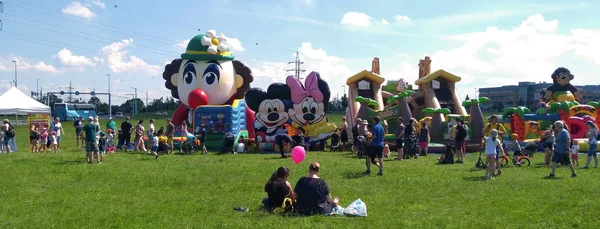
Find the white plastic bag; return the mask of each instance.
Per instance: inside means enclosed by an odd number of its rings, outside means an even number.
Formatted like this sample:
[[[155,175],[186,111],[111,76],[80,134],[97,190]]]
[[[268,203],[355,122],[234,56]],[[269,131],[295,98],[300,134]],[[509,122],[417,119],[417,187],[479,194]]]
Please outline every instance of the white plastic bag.
[[[360,200],[362,199],[357,199],[344,209],[343,213],[346,215],[355,216],[367,216],[367,207],[365,203]]]

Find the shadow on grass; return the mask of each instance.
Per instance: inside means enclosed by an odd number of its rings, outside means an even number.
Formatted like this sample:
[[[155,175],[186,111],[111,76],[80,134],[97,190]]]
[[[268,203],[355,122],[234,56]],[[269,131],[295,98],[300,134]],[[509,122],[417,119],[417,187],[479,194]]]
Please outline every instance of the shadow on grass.
[[[284,160],[289,158],[290,159],[292,158],[290,157],[284,157],[286,158],[279,156],[275,157],[267,157],[263,159],[266,160]]]
[[[367,176],[361,172],[347,172],[343,177],[343,178],[348,179],[354,179],[361,178],[365,176]]]
[[[486,180],[484,176],[472,176],[470,177],[463,177],[463,180],[468,181],[484,181]]]
[[[68,160],[66,161],[55,162],[52,164],[63,165],[67,165],[84,164],[88,162],[85,160]]]

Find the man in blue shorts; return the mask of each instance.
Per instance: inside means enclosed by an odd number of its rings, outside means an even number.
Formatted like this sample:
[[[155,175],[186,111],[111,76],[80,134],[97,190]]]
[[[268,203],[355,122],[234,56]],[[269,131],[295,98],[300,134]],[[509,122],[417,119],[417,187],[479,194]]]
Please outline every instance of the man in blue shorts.
[[[376,116],[377,117],[373,117],[373,121],[375,125],[373,127],[371,132],[372,136],[372,141],[371,141],[369,149],[367,153],[366,162],[366,169],[365,174],[370,174],[370,165],[371,163],[379,167],[379,172],[376,174],[380,176],[383,175],[383,160],[382,160],[384,144],[384,132],[383,128],[380,123],[380,118]],[[376,156],[378,158],[378,162],[374,161]]]

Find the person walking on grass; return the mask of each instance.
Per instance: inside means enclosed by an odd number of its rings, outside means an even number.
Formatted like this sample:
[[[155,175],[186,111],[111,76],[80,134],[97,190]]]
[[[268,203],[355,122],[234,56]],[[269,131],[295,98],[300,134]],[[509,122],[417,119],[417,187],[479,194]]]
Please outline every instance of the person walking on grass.
[[[134,151],[137,151],[141,149],[143,152],[147,152],[144,141],[144,134],[145,130],[143,124],[143,120],[139,120],[139,121],[135,128],[135,144]]]
[[[2,128],[4,133],[4,138],[2,144],[4,147],[4,152],[8,153],[8,154],[12,153],[11,146],[10,148],[9,142],[12,141],[15,136],[15,132],[14,128],[10,123],[8,119],[4,119]]]
[[[56,117],[55,118],[54,127],[53,131],[57,132],[56,133],[56,141],[55,141],[57,146],[56,147],[57,149],[55,150],[60,151],[60,148],[61,136],[64,135],[64,130],[60,121],[60,118]],[[54,142],[53,143],[54,145]]]
[[[84,133],[85,131],[85,143],[86,157],[89,164],[91,164],[93,160],[94,157],[97,158],[99,164],[101,163],[99,155],[99,150],[97,142],[98,127],[94,122],[94,118],[89,116],[88,120],[88,124],[86,124],[83,128]]]
[[[125,151],[128,151],[131,139],[131,135],[132,125],[129,120],[130,120],[130,117],[128,116],[124,119],[126,120],[122,122],[120,127],[121,129],[122,142],[119,142],[119,146],[118,147],[120,148],[124,146],[125,147]]]
[[[348,141],[349,141],[348,136],[348,124],[345,116],[343,116],[342,119],[342,124],[340,136],[341,141],[342,145],[342,151],[344,151],[344,153],[347,149]]]
[[[4,137],[5,135],[4,128],[0,128],[0,153],[4,153],[5,152],[4,145]]]
[[[201,123],[199,137],[200,145],[202,152],[202,154],[207,154],[206,141],[207,134],[205,125]]]
[[[371,140],[369,149],[367,153],[366,162],[366,169],[365,174],[371,174],[370,165],[371,163],[375,165],[379,168],[379,172],[376,174],[380,176],[383,175],[383,159],[382,161],[384,142],[384,132],[383,128],[380,123],[380,118],[376,115],[373,119],[374,125],[371,131]],[[378,158],[378,162],[374,161],[376,156]]]
[[[569,132],[564,128],[564,123],[561,121],[555,121],[554,125],[557,131],[555,143],[555,150],[553,156],[552,155],[551,173],[547,175],[547,178],[555,178],[555,171],[558,163],[564,164],[568,164],[572,174],[571,177],[576,177],[577,175],[575,171],[574,167],[570,160],[570,145],[571,141]]]
[[[167,143],[168,149],[168,153],[172,153],[173,151],[173,140],[175,128],[174,124],[172,122],[171,118],[168,118],[166,121],[167,123],[165,135],[167,138],[166,145]]]
[[[107,141],[103,132],[100,132],[99,135],[98,143],[99,157],[100,162],[98,163],[103,163],[107,149]]]
[[[587,154],[587,161],[584,167],[582,168],[589,168],[592,158],[594,159],[594,168],[598,168],[598,158],[596,150],[598,146],[598,127],[594,122],[590,121],[586,122],[586,124],[587,129],[589,130],[586,132],[586,136],[588,139],[589,144],[589,148]]]
[[[457,163],[461,164],[464,163],[464,157],[466,153],[466,145],[465,147],[466,142],[465,142],[467,135],[467,131],[465,123],[464,125],[464,120],[460,119],[462,120],[457,120],[455,137],[455,150],[457,154]]]
[[[30,141],[30,152],[35,153],[39,152],[38,151],[39,137],[39,133],[37,127],[34,123],[32,123],[30,129],[30,133],[29,137]]]
[[[430,136],[428,127],[426,122],[423,122],[419,131],[418,139],[419,153],[414,155],[416,159],[418,155],[423,156],[427,156],[428,152],[428,146],[430,142]]]
[[[403,151],[404,143],[403,141],[405,129],[404,122],[402,117],[398,117],[397,120],[398,123],[397,128],[395,134],[395,141],[397,149],[397,153],[398,153],[397,157],[395,160],[401,161],[403,156]]]
[[[579,159],[578,161],[579,153],[579,142],[576,140],[572,140],[571,149],[571,159],[574,166],[579,167]]]
[[[158,134],[159,133],[155,132],[153,133],[152,133],[151,137],[149,135],[149,139],[152,138],[153,139],[152,144],[151,151],[154,155],[157,160],[159,156],[158,153],[159,139]]]
[[[498,147],[501,143],[498,137],[498,130],[492,129],[489,137],[484,137],[482,140],[482,148],[485,149],[486,161],[488,165],[484,179],[494,179],[493,177],[496,165],[497,167],[500,164],[496,164],[497,150],[499,148],[503,156],[504,152],[502,147]],[[502,174],[499,171],[498,175]]]
[[[153,144],[153,133],[156,132],[154,124],[155,122],[154,118],[149,120],[148,128],[146,130],[146,134],[148,137],[148,145],[147,149],[153,148],[151,147],[155,144]]]
[[[84,147],[84,139],[82,131],[83,129],[83,119],[80,115],[74,122],[73,124],[75,129],[76,137],[76,145],[78,149],[80,147],[79,143],[81,140],[81,147]]]

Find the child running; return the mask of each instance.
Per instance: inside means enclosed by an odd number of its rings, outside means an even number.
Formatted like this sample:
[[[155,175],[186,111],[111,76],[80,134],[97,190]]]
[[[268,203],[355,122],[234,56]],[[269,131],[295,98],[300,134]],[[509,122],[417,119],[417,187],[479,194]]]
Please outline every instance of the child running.
[[[99,135],[100,138],[98,140],[99,156],[98,160],[100,161],[97,163],[101,164],[103,163],[105,155],[107,148],[107,142],[105,136],[106,135],[102,132],[100,132]]]
[[[50,139],[51,139],[52,143],[51,148],[51,152],[53,153],[58,152],[58,148],[57,133],[56,131],[52,131],[52,135]]]
[[[485,179],[494,179],[493,177],[496,166],[500,166],[496,164],[497,151],[496,153],[497,148],[501,150],[502,154],[504,154],[504,149],[503,151],[502,147],[498,147],[501,144],[501,143],[497,136],[498,136],[498,132],[496,129],[492,129],[491,132],[491,136],[482,138],[482,146],[485,150],[486,158],[486,162],[488,165],[485,176]],[[502,171],[499,171],[498,175],[500,175]]]
[[[578,167],[579,165],[578,157],[579,155],[579,142],[576,140],[572,140],[571,153],[571,157],[573,164]]]
[[[155,159],[158,159],[159,155],[158,156],[158,151],[159,141],[158,134],[157,132],[153,132],[152,135],[152,143],[151,152],[155,155]]]
[[[38,152],[39,151],[43,151],[45,153],[47,150],[48,137],[48,132],[46,128],[44,127],[42,127],[40,138],[40,144]]]

